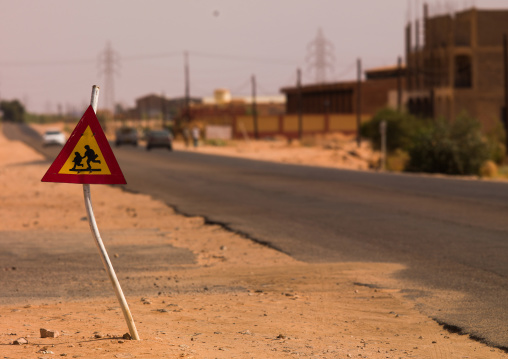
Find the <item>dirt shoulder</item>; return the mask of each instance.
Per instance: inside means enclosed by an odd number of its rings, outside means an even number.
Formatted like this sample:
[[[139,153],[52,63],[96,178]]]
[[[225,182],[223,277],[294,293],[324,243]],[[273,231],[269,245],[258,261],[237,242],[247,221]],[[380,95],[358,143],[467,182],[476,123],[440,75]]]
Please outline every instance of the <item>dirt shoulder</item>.
[[[0,305],[0,350],[4,358],[55,358],[63,356],[81,358],[276,358],[301,357],[324,358],[506,358],[507,354],[457,334],[450,333],[415,309],[415,303],[405,299],[391,275],[404,268],[400,264],[362,263],[313,264],[303,263],[215,226],[205,225],[203,219],[183,217],[162,203],[143,195],[126,193],[117,187],[92,185],[95,215],[106,246],[115,250],[110,254],[142,340],[130,341],[121,338],[128,330],[106,273],[102,279],[80,279],[77,292],[71,295],[68,289],[77,285],[72,282],[59,282],[59,267],[50,263],[40,269],[40,275],[53,277],[56,295],[25,299],[19,291],[26,279],[25,267],[21,264],[32,248],[43,248],[48,257],[54,252],[63,254],[59,260],[65,262],[65,254],[72,250],[72,240],[89,234],[89,243],[82,245],[97,253],[87,224],[81,185],[41,183],[40,179],[49,166],[40,155],[21,143],[9,141],[0,135],[0,224],[2,233],[14,234],[23,240],[1,250],[13,253],[1,266],[0,282],[6,284],[0,299],[11,298],[9,304]],[[166,267],[147,264],[134,270],[124,258],[131,254],[133,248],[164,248],[168,251],[189,251],[192,260]],[[59,331],[57,338],[40,338],[40,328]],[[69,242],[55,243],[51,233],[68,234]],[[106,295],[88,296],[92,286],[104,287]],[[11,345],[18,338],[26,338],[27,344]],[[151,252],[154,263],[158,262],[159,251]]]

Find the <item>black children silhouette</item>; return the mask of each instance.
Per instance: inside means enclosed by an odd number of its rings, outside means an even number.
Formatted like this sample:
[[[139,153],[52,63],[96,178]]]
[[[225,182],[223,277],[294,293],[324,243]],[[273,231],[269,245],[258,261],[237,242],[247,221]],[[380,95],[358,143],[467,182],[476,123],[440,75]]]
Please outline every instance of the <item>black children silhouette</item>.
[[[74,166],[73,166],[72,170],[76,170],[76,166],[83,167],[83,164],[81,163],[84,158],[84,157],[81,156],[79,152],[75,152],[75,156],[72,162],[74,162]]]
[[[86,160],[88,166],[87,170],[91,170],[90,162],[97,163],[101,164],[100,163],[102,162],[99,160],[97,160],[98,155],[94,152],[95,151],[88,146],[90,145],[85,145],[85,148],[86,150],[84,154],[83,158],[85,157],[87,158],[87,162]]]

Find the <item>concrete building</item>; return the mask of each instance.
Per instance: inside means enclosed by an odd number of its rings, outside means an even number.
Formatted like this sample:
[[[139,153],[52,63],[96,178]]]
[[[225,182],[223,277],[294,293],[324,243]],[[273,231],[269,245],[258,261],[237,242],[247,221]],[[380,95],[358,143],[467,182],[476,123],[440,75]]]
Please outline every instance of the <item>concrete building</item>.
[[[410,113],[427,117],[441,117],[452,120],[463,111],[480,120],[485,131],[491,131],[499,126],[504,102],[504,79],[503,36],[508,33],[508,10],[480,10],[473,8],[452,14],[429,16],[428,6],[425,4],[423,22],[417,21],[406,26],[407,100],[407,107]]]
[[[286,88],[280,89],[286,96],[286,114],[297,114],[301,105],[301,112],[305,114],[356,114],[359,108],[361,115],[372,115],[380,109],[388,106],[397,107],[397,103],[394,103],[392,94],[399,92],[402,94],[404,87],[405,68],[395,66],[368,70],[365,73],[366,80],[361,82],[359,85],[357,81],[304,85],[300,88],[296,87]]]
[[[180,98],[174,98],[172,99],[154,94],[150,94],[136,99],[136,106],[133,113],[139,119],[144,119],[163,118],[170,119],[181,113],[186,108],[186,100],[184,97]],[[189,98],[189,105],[199,104],[203,101],[199,98]]]

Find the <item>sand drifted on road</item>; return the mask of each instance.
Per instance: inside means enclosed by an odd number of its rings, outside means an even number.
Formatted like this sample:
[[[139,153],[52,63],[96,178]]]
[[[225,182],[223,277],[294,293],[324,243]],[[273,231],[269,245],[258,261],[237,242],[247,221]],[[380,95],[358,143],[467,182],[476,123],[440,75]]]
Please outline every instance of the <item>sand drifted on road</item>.
[[[111,186],[92,185],[92,199],[98,225],[128,302],[142,341],[135,341],[122,338],[128,329],[106,273],[103,269],[87,223],[81,185],[39,182],[49,165],[41,156],[21,143],[9,141],[0,135],[0,249],[3,254],[0,266],[0,358],[297,358],[506,358],[506,354],[460,335],[449,333],[414,308],[415,304],[402,296],[392,275],[404,268],[397,264],[358,263],[316,264],[303,263],[214,225],[206,225],[202,218],[180,216],[164,204],[145,195],[132,194]],[[55,337],[41,338],[40,328],[55,333]]]

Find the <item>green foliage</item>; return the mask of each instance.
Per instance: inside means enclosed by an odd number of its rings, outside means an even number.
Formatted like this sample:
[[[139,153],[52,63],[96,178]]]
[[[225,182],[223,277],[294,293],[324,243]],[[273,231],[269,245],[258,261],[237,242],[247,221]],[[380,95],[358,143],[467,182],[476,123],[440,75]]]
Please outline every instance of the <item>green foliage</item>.
[[[503,165],[498,168],[498,175],[499,177],[508,179],[508,165]]]
[[[397,149],[387,156],[386,163],[386,170],[396,172],[400,172],[404,171],[409,161],[409,154],[405,151],[401,149]]]
[[[412,136],[412,144],[409,151],[410,159],[407,168],[410,171],[465,175],[478,174],[483,163],[489,159],[489,145],[482,134],[480,123],[473,118],[466,115],[460,115],[456,120],[451,123],[442,119],[421,128]]]
[[[487,134],[487,138],[490,156],[490,159],[495,163],[499,165],[503,164],[506,158],[506,132],[503,125],[500,122],[494,129]]]
[[[388,153],[400,149],[407,151],[411,146],[411,140],[415,132],[421,125],[421,121],[410,115],[386,108],[380,111],[368,122],[362,124],[360,130],[361,136],[371,140],[374,149],[380,150],[381,146],[381,140],[380,125],[382,121],[386,121],[386,125],[387,141],[386,145]]]
[[[387,125],[387,149],[389,153],[387,167],[398,171],[403,165],[407,171],[466,175],[479,174],[482,165],[489,159],[500,165],[505,159],[504,131],[495,130],[492,135],[486,136],[482,133],[480,123],[472,117],[462,114],[455,121],[449,122],[441,119],[436,121],[430,120],[419,120],[407,114],[388,109],[384,109],[377,113],[370,122],[364,123],[361,128],[361,135],[371,140],[375,150],[381,148],[381,138],[380,123],[384,120]],[[409,154],[408,158],[400,154]]]
[[[24,122],[25,118],[25,109],[21,102],[17,100],[11,101],[0,101],[0,109],[3,113],[3,120],[13,122]]]

